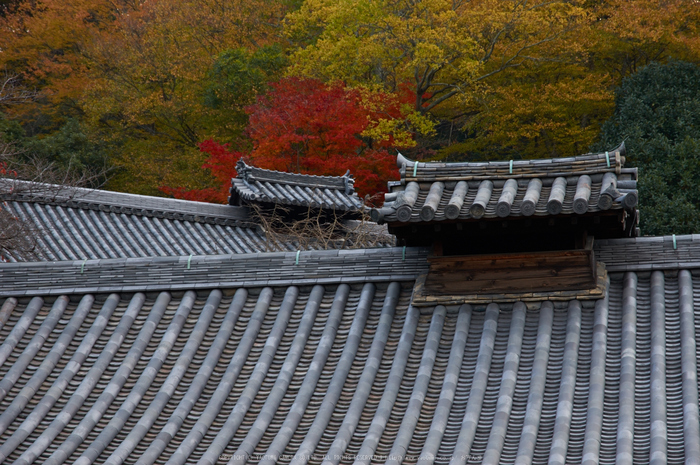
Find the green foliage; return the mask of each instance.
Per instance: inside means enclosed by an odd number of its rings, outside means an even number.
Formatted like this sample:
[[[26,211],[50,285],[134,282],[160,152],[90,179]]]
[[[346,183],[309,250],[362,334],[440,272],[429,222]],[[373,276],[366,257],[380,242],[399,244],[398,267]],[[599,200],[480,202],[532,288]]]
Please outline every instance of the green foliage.
[[[9,119],[2,113],[0,113],[0,142],[7,144],[15,144],[22,140],[25,136],[25,133],[20,124],[15,120]]]
[[[72,167],[79,170],[100,170],[107,166],[107,156],[104,148],[90,138],[84,126],[77,119],[70,119],[57,131],[43,138],[32,138],[26,141],[24,145],[30,155],[38,155],[45,160],[56,163],[62,167]]]
[[[251,52],[242,48],[226,50],[220,54],[207,74],[208,83],[204,91],[204,101],[207,106],[214,109],[220,109],[224,108],[235,109],[242,112],[245,106],[254,103],[256,96],[267,89],[267,83],[276,80],[287,61],[280,46],[276,44],[261,47]]]
[[[257,96],[267,92],[269,82],[276,81],[281,75],[287,64],[287,60],[280,45],[274,44],[262,46],[253,50],[238,48],[226,50],[219,54],[202,80],[202,103],[206,112],[209,116],[201,132],[240,145],[243,128],[248,124],[248,118],[245,108],[254,103]]]
[[[29,135],[17,120],[10,119],[0,112],[0,167],[9,167],[17,178],[53,184],[62,184],[86,187],[98,187],[103,185],[112,173],[107,155],[107,147],[103,141],[94,138],[78,120],[70,119],[56,131],[48,135]]]
[[[640,193],[641,228],[644,235],[700,233],[700,67],[692,63],[672,62],[666,65],[655,63],[648,66],[624,81],[616,94],[616,108],[614,116],[602,126],[601,141],[592,148],[599,150],[614,146],[624,139],[628,150],[628,160],[631,165],[639,167],[640,175],[639,189]]]
[[[642,232],[647,235],[690,234],[700,232],[700,188],[698,184],[700,179],[700,139],[688,138],[673,145],[659,139],[650,140],[647,147],[664,156],[640,167],[640,179],[639,183]]]
[[[36,158],[55,165],[61,169],[72,169],[80,172],[89,171],[94,172],[103,171],[108,165],[105,147],[100,143],[91,138],[84,125],[75,119],[70,119],[56,131],[46,136],[29,136],[17,121],[8,119],[0,114],[0,142],[11,144],[15,153],[20,157],[25,159]]]

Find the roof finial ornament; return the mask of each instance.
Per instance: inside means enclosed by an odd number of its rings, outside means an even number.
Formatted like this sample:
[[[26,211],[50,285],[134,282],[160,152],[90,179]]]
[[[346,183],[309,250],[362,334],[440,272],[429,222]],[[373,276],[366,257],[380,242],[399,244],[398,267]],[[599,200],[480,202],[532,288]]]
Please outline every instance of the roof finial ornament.
[[[239,159],[236,165],[236,170],[238,174],[239,177],[246,181],[247,181],[251,170],[249,166],[244,162],[242,158],[240,159]]]
[[[349,169],[348,169],[344,175],[342,177],[344,184],[344,193],[350,195],[354,193],[354,179]]]
[[[397,150],[397,165],[400,169],[403,166],[407,166],[409,162],[409,160],[399,152]]]

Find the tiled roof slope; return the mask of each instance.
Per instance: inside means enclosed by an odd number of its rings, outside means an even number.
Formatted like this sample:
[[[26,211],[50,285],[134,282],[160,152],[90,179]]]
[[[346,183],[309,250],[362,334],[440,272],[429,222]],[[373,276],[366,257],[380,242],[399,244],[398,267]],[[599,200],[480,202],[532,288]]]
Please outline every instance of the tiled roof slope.
[[[35,256],[24,256],[16,252],[3,258],[9,261],[40,260],[66,260],[199,254],[242,253],[264,251],[266,247],[265,237],[248,222],[249,216],[245,208],[88,189],[47,186],[43,189],[26,183],[11,193],[3,184],[3,207],[26,223],[36,243]],[[296,249],[290,244],[289,250]]]
[[[343,176],[319,176],[280,172],[253,167],[240,160],[236,166],[238,177],[232,179],[231,196],[229,200],[232,205],[255,203],[272,203],[284,205],[328,209],[340,211],[356,211],[362,208],[362,202],[354,191],[353,178],[347,173]]]
[[[4,200],[8,199],[41,203],[46,203],[71,207],[140,215],[151,217],[166,217],[201,222],[217,223],[221,224],[250,219],[246,209],[233,209],[225,205],[182,200],[84,188],[53,185],[0,179],[0,191]]]
[[[419,309],[410,305],[411,279],[393,279],[382,269],[365,268],[366,282],[333,283],[331,278],[319,284],[304,281],[313,265],[289,278],[299,283],[267,282],[261,276],[246,283],[209,289],[147,292],[81,293],[4,299],[0,312],[0,461],[4,463],[157,463],[368,464],[567,463],[680,463],[700,456],[697,338],[700,333],[700,262],[681,270],[611,272],[607,297],[596,301],[500,303]],[[404,261],[403,249],[376,251],[376,263]],[[694,257],[698,242],[678,237],[677,248]],[[425,252],[408,249],[404,257],[410,261]],[[293,254],[274,255],[292,267]],[[60,271],[44,263],[45,273],[58,277]],[[643,243],[629,241],[637,252]],[[212,273],[212,282],[227,272]],[[114,279],[107,268],[102,279]]]
[[[24,221],[36,242],[35,254],[32,256],[15,251],[2,258],[7,261],[46,260],[75,260],[109,258],[124,258],[216,254],[230,254],[262,252],[270,249],[297,250],[301,248],[317,249],[339,245],[335,243],[315,245],[313,241],[304,241],[303,245],[293,238],[277,235],[273,245],[268,240],[264,232],[252,221],[247,208],[105,191],[51,186],[41,189],[24,184],[13,192],[8,192],[10,185],[0,179],[1,207]],[[378,248],[387,245],[385,241],[377,243]]]
[[[188,254],[248,253],[265,250],[265,237],[255,227],[201,222],[186,217],[148,216],[118,211],[73,207],[66,205],[54,205],[35,202],[8,201],[4,204],[13,214],[29,223],[36,234],[38,260],[67,260],[130,257],[165,256]],[[14,261],[26,259],[22,256],[9,255],[7,259]],[[295,249],[290,243],[289,250]]]
[[[675,236],[677,235],[629,238],[623,239],[607,239],[595,241],[595,251],[597,260],[607,263],[607,269],[611,271],[671,270],[682,268],[692,268],[700,262],[700,234]]]
[[[635,168],[624,168],[624,145],[614,151],[569,158],[502,162],[464,163],[425,163],[409,160],[399,154],[397,161],[401,174],[401,182],[390,183],[391,190],[382,209],[372,210],[373,217],[380,222],[418,222],[536,216],[581,214],[635,207],[637,202],[636,180],[637,172]]]

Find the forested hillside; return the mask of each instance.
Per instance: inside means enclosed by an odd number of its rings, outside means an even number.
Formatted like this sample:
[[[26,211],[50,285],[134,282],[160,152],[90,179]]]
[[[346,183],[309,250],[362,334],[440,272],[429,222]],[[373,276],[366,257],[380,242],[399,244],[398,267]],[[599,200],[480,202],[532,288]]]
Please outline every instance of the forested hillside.
[[[397,149],[412,159],[431,160],[520,159],[577,155],[628,138],[633,162],[652,163],[664,144],[656,143],[654,150],[633,138],[642,136],[614,119],[603,128],[619,106],[636,81],[628,79],[648,65],[684,62],[692,68],[700,61],[700,9],[695,2],[636,0],[530,2],[519,0],[75,0],[1,0],[0,5],[0,68],[4,85],[0,91],[0,139],[6,160],[38,158],[63,169],[109,171],[108,189],[223,202],[236,160],[242,155],[258,166],[319,174],[341,174],[351,168],[362,195],[375,193],[396,173],[392,161]],[[698,152],[692,141],[678,146],[669,141],[676,153]]]

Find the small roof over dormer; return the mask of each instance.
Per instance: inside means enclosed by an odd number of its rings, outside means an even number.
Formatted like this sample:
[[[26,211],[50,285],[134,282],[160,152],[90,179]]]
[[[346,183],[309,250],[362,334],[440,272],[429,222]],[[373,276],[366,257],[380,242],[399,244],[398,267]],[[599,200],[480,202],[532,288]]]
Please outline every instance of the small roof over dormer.
[[[401,175],[401,181],[390,183],[383,207],[372,211],[374,221],[389,224],[390,228],[398,237],[413,245],[428,245],[433,241],[425,240],[425,235],[440,236],[447,230],[466,230],[478,225],[482,233],[471,230],[470,237],[493,236],[487,229],[495,222],[503,227],[527,225],[527,229],[534,234],[554,232],[559,235],[585,230],[598,237],[623,237],[637,235],[637,168],[624,168],[626,147],[622,144],[612,151],[567,158],[473,163],[425,163],[410,160],[399,154],[397,160]],[[460,234],[450,234],[451,240]]]
[[[423,163],[410,160],[399,154],[397,158],[402,181],[390,185],[391,192],[387,194],[384,207],[375,212],[376,219],[388,223],[414,223],[453,220],[478,220],[482,218],[496,218],[584,214],[610,210],[633,209],[637,203],[637,168],[623,169],[625,148],[623,144],[614,151],[569,158],[477,163]]]
[[[247,165],[243,160],[239,160],[236,167],[239,176],[232,179],[231,195],[229,199],[229,205],[247,205],[256,204],[261,206],[280,205],[296,208],[329,210],[338,213],[359,212],[362,207],[362,202],[355,192],[353,185],[354,181],[349,172],[342,176],[319,176],[282,172],[263,169]]]

